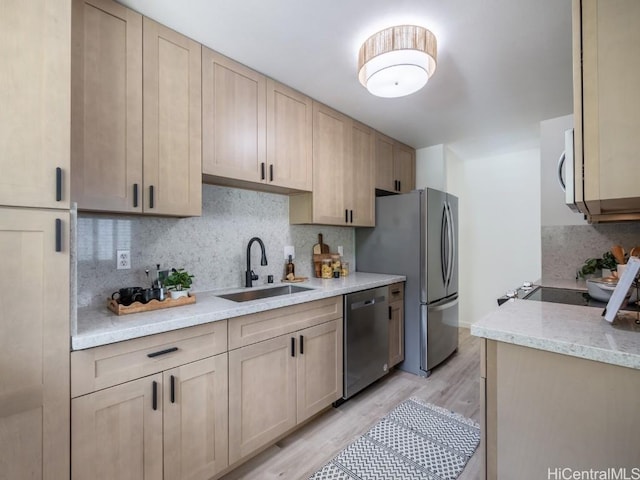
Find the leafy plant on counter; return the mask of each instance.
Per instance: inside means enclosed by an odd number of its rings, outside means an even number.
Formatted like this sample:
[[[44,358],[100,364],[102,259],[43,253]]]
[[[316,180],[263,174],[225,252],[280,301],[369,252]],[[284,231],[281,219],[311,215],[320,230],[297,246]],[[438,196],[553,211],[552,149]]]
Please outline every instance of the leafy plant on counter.
[[[166,289],[180,291],[184,289],[188,289],[191,287],[194,276],[190,274],[184,269],[178,269],[172,268],[171,272],[167,278],[165,282]]]
[[[611,252],[608,251],[603,254],[602,258],[588,258],[578,272],[580,277],[584,278],[588,275],[595,274],[597,270],[608,269],[613,271],[617,270],[617,263],[614,257]]]

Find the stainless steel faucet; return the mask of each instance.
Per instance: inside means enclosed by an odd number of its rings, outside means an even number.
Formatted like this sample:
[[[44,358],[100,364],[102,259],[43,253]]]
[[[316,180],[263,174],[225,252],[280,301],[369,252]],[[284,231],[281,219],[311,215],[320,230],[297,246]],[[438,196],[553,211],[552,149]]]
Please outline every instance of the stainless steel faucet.
[[[257,280],[259,276],[255,274],[251,268],[251,247],[253,243],[257,241],[261,248],[261,265],[266,267],[267,263],[266,253],[264,244],[261,239],[257,237],[250,238],[247,248],[247,268],[245,274],[245,287],[252,287],[252,281]]]

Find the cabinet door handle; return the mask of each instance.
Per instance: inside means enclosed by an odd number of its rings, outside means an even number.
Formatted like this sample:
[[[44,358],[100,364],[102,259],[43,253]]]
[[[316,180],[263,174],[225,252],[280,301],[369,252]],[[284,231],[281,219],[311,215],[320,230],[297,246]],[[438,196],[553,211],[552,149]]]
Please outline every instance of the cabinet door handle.
[[[59,201],[58,202],[62,200],[62,170],[59,166],[56,169],[56,201]]]
[[[157,404],[158,397],[157,396],[157,382],[153,380],[152,385],[152,408],[154,411],[157,410],[158,405]]]
[[[291,356],[294,357],[295,357],[295,337],[291,337]]]
[[[274,173],[273,164],[270,164],[269,167],[269,179],[272,183],[274,177]]]
[[[392,295],[394,295],[394,296],[399,294],[400,292],[400,290],[398,289],[396,290],[392,290]]]
[[[154,208],[154,187],[152,184],[149,188],[150,197],[149,202],[149,208]]]
[[[348,209],[345,209],[345,223],[348,223]]]
[[[57,252],[61,252],[62,250],[62,220],[60,219],[56,219],[55,222],[55,251]]]
[[[350,210],[350,223],[353,223],[353,210]]]
[[[398,180],[398,191],[399,191],[403,190],[401,188],[401,182],[402,181]]]
[[[304,354],[304,336],[302,335],[300,335],[300,345],[299,350],[300,348],[300,353],[301,355]]]
[[[136,183],[134,183],[133,188],[133,207],[136,208],[138,207],[138,184]]]
[[[178,347],[172,347],[167,349],[147,354],[147,358],[152,358],[170,353],[177,351],[178,351]]]
[[[176,376],[172,375],[170,377],[170,399],[171,403],[175,403],[175,377]]]
[[[392,318],[392,307],[390,306],[388,306],[388,319],[391,320]]]
[[[265,171],[265,163],[263,162],[261,162],[261,180],[265,180],[266,176]]]

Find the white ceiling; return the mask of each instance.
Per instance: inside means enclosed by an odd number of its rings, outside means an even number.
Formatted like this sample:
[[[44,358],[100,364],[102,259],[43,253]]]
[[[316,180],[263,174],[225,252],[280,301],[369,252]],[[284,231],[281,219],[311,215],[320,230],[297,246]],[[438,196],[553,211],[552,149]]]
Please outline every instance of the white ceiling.
[[[307,1],[299,0],[119,0],[124,4],[250,67],[282,82],[334,108],[416,148],[474,138],[537,135],[539,121],[572,113],[571,0],[341,0]],[[382,28],[404,23],[419,24],[432,30],[438,38],[438,63],[435,75],[421,91],[404,98],[388,99],[373,97],[358,83],[356,70],[358,49],[363,40]]]

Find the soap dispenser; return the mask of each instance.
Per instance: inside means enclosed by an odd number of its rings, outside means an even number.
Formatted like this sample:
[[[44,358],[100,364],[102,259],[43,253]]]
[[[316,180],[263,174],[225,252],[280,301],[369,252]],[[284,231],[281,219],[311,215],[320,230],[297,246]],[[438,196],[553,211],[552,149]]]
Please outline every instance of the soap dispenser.
[[[295,266],[292,261],[292,255],[289,255],[288,259],[288,263],[286,265],[286,272],[285,277],[289,280],[293,280],[295,277]]]

